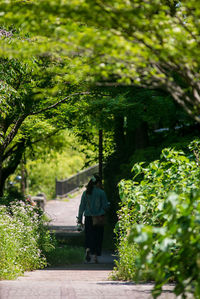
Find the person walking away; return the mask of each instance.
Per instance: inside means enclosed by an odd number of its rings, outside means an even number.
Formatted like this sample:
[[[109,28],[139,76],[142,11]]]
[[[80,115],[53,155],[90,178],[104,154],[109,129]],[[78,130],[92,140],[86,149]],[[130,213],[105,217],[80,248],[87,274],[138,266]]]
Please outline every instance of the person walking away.
[[[86,261],[87,262],[99,263],[98,262],[97,256],[101,256],[104,230],[104,221],[105,213],[109,205],[106,194],[102,188],[102,183],[101,178],[97,175],[93,175],[90,180],[85,190],[82,195],[78,213],[78,223],[82,224],[83,213],[85,217],[85,245],[86,253],[85,257]]]

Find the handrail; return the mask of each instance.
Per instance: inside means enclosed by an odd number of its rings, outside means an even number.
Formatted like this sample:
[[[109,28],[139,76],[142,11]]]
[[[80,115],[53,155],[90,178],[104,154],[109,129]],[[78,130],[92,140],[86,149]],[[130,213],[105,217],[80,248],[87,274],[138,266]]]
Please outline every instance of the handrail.
[[[99,169],[99,165],[95,165],[93,166],[88,168],[74,175],[69,178],[62,180],[57,180],[56,178],[56,198],[59,197],[65,197],[67,194],[85,184],[88,182],[90,176],[91,176],[95,173],[97,173]]]

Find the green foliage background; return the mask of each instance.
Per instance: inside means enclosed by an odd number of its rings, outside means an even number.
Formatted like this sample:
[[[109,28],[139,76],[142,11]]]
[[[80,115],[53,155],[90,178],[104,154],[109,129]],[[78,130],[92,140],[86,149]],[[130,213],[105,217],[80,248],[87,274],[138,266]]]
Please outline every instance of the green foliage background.
[[[199,154],[199,141],[195,141],[189,145],[192,152],[187,151],[185,152],[167,148],[163,150],[160,159],[147,164],[142,162],[135,164],[133,168],[134,176],[132,180],[122,180],[119,185],[121,201],[121,208],[118,213],[119,220],[116,227],[116,233],[118,237],[118,250],[120,257],[116,270],[115,277],[128,280],[146,279],[147,280],[152,279],[156,282],[153,294],[156,298],[160,293],[164,284],[170,281],[175,281],[176,285],[174,290],[175,294],[185,296],[186,292],[194,293],[197,298],[200,294],[199,285],[200,280],[199,273],[199,221],[200,217],[199,198],[199,181],[200,173],[198,156]]]
[[[34,145],[26,151],[26,157],[27,187],[26,192],[31,195],[35,195],[38,193],[45,193],[47,199],[51,199],[55,198],[55,182],[56,178],[59,180],[65,179],[84,169],[89,161],[89,165],[95,164],[97,155],[96,146],[89,144],[83,144],[74,133],[67,130],[65,130],[50,138],[47,138],[45,142],[40,142]],[[10,181],[14,180],[17,174],[20,175],[21,167],[20,165],[16,172],[9,179]]]

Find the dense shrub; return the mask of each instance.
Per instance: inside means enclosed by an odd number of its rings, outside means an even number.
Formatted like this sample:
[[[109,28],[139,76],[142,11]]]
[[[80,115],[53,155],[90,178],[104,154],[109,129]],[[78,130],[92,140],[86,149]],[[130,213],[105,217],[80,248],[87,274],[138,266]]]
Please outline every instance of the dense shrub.
[[[45,226],[47,220],[44,214],[39,210],[29,204],[19,201],[21,202],[14,202],[7,206],[0,205],[0,279],[13,279],[27,270],[31,270],[39,268],[43,268],[46,264],[46,259],[44,255],[44,252],[54,249],[54,243],[49,232]]]
[[[121,200],[121,208],[118,214],[119,219],[116,229],[118,240],[119,261],[115,270],[115,277],[122,279],[136,280],[137,279],[154,279],[156,283],[155,288],[153,293],[155,297],[159,295],[163,284],[172,280],[176,281],[175,294],[181,294],[184,298],[186,291],[194,293],[198,298],[200,294],[200,277],[199,272],[200,248],[199,243],[200,222],[199,185],[200,169],[198,163],[199,142],[194,142],[190,147],[194,154],[186,155],[183,152],[172,149],[163,149],[161,159],[153,162],[148,165],[140,163],[134,165],[133,169],[135,176],[133,180],[123,181],[119,185]],[[132,256],[129,252],[133,252]]]

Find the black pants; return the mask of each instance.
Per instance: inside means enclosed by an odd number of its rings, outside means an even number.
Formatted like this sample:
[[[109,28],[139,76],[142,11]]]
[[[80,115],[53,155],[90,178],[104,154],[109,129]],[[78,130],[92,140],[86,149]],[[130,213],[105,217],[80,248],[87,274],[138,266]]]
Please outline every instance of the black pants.
[[[102,247],[103,240],[104,228],[103,226],[93,226],[92,221],[92,216],[85,216],[85,248],[89,248],[91,253],[91,254],[95,254],[99,256],[101,255]]]

